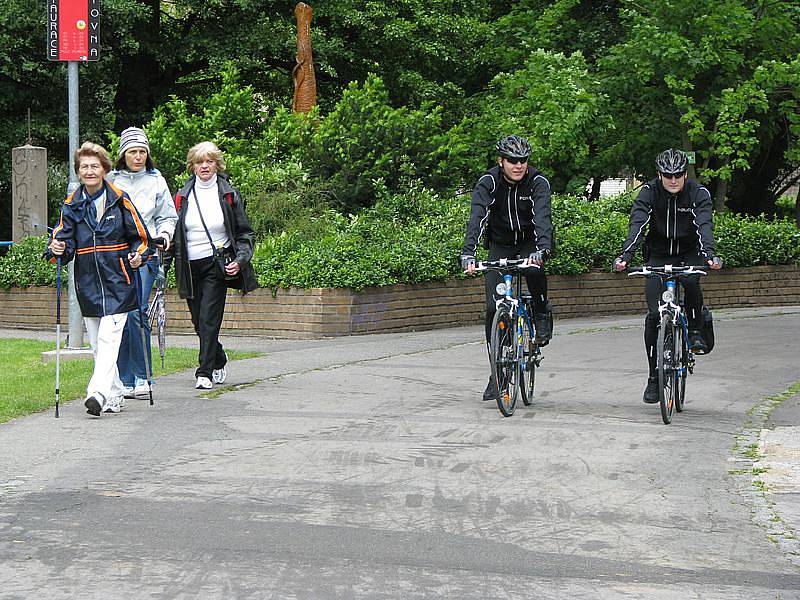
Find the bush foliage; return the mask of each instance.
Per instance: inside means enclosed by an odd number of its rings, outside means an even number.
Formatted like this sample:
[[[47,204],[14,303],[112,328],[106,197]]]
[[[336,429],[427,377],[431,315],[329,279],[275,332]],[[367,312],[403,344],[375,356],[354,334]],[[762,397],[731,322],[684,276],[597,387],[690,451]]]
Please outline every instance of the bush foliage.
[[[271,227],[252,218],[264,236],[257,245],[253,265],[261,285],[268,288],[296,286],[301,288],[326,287],[361,289],[372,286],[431,281],[462,276],[458,260],[470,207],[470,196],[440,196],[418,183],[406,183],[406,193],[391,192],[380,179],[375,184],[376,204],[357,213],[344,215],[313,199],[303,199],[282,187],[286,211],[303,213],[303,220],[286,220],[291,226],[279,233],[266,233]],[[552,201],[557,244],[555,256],[547,265],[547,273],[576,275],[596,269],[609,270],[625,239],[632,196],[628,194],[592,202],[569,196],[555,196]],[[726,213],[714,216],[718,252],[728,267],[785,264],[800,264],[800,230],[790,219],[738,216]],[[54,285],[56,268],[41,258],[47,238],[27,238],[0,260],[0,286]],[[263,200],[257,197],[250,206]]]
[[[55,286],[56,280],[56,267],[43,259],[48,237],[44,236],[26,238],[18,244],[14,244],[6,255],[0,259],[0,287]]]

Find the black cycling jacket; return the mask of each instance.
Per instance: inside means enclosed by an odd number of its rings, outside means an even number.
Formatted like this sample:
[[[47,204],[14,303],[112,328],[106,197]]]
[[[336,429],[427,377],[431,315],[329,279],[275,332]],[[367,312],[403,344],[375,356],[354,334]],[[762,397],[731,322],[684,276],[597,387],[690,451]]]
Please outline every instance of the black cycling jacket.
[[[629,232],[621,254],[622,260],[629,263],[644,239],[646,248],[645,259],[649,256],[669,257],[694,252],[708,260],[716,255],[713,231],[711,192],[693,180],[687,179],[683,189],[678,194],[670,194],[663,186],[659,179],[655,178],[645,184],[632,205],[629,223]]]
[[[536,250],[552,250],[551,192],[549,183],[542,173],[529,166],[527,173],[519,183],[511,184],[503,176],[499,165],[489,169],[478,181],[472,193],[471,215],[468,222],[462,255],[475,257],[478,245],[485,234],[487,241],[504,246],[513,246],[527,240],[533,240]]]

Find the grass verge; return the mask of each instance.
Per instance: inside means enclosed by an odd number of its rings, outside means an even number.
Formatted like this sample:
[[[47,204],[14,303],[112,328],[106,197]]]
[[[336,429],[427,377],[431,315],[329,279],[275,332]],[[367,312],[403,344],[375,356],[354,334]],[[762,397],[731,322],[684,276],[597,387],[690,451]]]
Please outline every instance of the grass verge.
[[[0,344],[0,373],[4,374],[0,380],[0,424],[17,417],[55,407],[55,362],[43,363],[41,359],[42,352],[53,350],[53,343],[26,339],[1,339]],[[89,359],[62,361],[60,369],[60,399],[62,403],[83,397],[93,369],[93,360]],[[166,354],[165,365],[162,370],[157,347],[153,347],[153,374],[154,378],[171,373],[194,368],[197,363],[197,349],[170,348]],[[254,352],[244,352],[225,349],[230,361],[259,356]]]

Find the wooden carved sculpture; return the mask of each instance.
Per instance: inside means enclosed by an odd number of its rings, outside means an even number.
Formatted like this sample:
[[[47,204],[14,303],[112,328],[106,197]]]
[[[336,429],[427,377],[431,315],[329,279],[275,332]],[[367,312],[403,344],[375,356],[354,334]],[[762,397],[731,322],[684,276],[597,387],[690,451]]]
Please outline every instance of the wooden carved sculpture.
[[[293,70],[294,87],[293,112],[298,113],[308,113],[316,104],[316,85],[313,65],[310,32],[310,25],[312,13],[312,7],[300,1],[295,8],[295,14],[297,22],[297,48],[296,65]]]

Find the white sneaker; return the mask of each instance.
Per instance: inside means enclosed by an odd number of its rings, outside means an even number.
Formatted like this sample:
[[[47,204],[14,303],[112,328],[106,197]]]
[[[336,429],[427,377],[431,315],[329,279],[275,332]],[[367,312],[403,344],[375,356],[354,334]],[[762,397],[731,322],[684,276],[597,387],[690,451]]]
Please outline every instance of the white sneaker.
[[[212,379],[213,383],[220,384],[224,383],[226,381],[227,375],[225,367],[219,369],[214,369],[212,373]]]
[[[114,413],[120,413],[124,405],[124,397],[119,396],[114,398],[107,400],[103,408],[103,412]]]
[[[198,389],[212,389],[213,385],[211,380],[209,378],[202,376],[197,377],[195,388]]]
[[[150,386],[146,380],[139,380],[136,385],[134,389],[134,397],[140,399],[145,399],[149,397],[150,391]]]
[[[136,397],[135,394],[135,388],[133,387],[127,387],[127,386],[123,388],[123,397],[125,398],[132,399]]]

